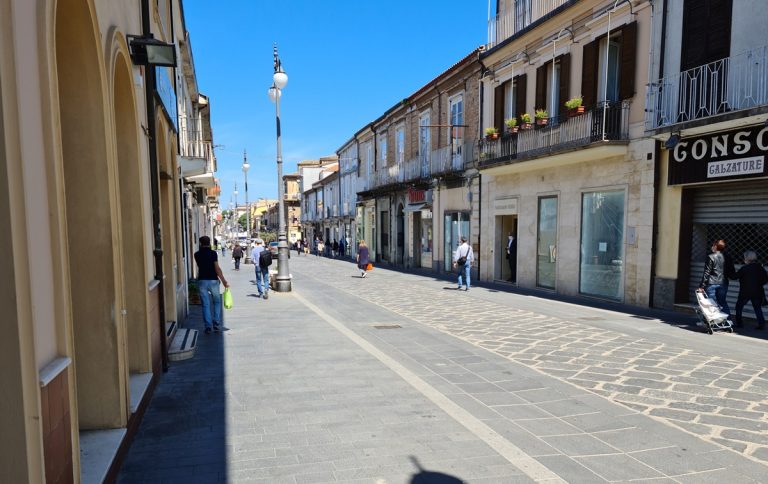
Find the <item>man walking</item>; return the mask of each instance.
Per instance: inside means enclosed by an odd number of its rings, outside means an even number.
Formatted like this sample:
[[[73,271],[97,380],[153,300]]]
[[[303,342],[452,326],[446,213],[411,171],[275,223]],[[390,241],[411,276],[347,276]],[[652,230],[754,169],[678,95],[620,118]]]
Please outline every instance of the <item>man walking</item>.
[[[211,242],[209,236],[203,236],[199,238],[200,250],[194,253],[194,258],[198,267],[198,280],[197,284],[201,301],[204,325],[206,334],[210,334],[212,330],[218,332],[220,331],[221,311],[221,295],[219,285],[219,280],[223,284],[225,288],[230,287],[226,279],[225,279],[219,266],[217,253],[211,249]],[[213,302],[212,307],[213,312],[211,315],[211,301]]]
[[[239,271],[240,263],[241,259],[243,255],[243,248],[240,246],[239,242],[236,242],[234,247],[232,251],[232,256],[234,260],[235,264],[235,270]]]
[[[263,297],[265,300],[268,299],[269,282],[269,266],[271,263],[271,255],[269,251],[265,249],[263,240],[259,238],[256,240],[256,244],[251,253],[251,258],[255,267],[255,276],[258,293],[258,297]]]
[[[465,291],[470,290],[470,270],[474,257],[472,247],[467,242],[467,238],[462,235],[460,239],[461,243],[454,253],[453,256],[453,266],[458,269],[458,285],[457,289],[461,290],[462,284],[462,276],[465,276],[466,280]]]

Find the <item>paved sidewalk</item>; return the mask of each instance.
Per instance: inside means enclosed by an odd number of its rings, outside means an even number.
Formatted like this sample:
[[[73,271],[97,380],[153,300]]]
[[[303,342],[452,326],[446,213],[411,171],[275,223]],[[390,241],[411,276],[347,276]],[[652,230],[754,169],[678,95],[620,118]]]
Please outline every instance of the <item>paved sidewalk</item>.
[[[251,265],[238,272],[226,268],[235,295],[235,309],[227,311],[224,334],[202,335],[196,358],[173,364],[158,387],[120,475],[120,482],[337,482],[404,483],[430,477],[414,465],[468,482],[615,482],[637,480],[660,482],[766,482],[766,435],[765,366],[712,354],[713,340],[657,322],[481,289],[460,293],[441,280],[377,269],[363,281],[349,263],[320,258],[293,256],[294,293],[272,295],[267,301],[256,298]],[[764,341],[745,341],[746,356],[759,355]],[[739,336],[703,336],[727,343],[736,347]],[[576,317],[562,319],[564,310]],[[189,324],[202,327],[198,317]],[[655,324],[659,332],[645,330]]]

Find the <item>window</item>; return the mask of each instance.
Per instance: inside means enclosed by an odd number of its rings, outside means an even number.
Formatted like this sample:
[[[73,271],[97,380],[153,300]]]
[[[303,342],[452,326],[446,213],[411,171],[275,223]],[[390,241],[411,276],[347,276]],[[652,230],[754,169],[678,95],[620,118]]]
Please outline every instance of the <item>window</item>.
[[[460,238],[463,236],[470,240],[470,212],[444,212],[444,270],[450,272],[452,269],[453,254],[460,244]]]
[[[515,31],[518,32],[531,24],[532,18],[532,0],[514,0],[515,14]]]
[[[396,163],[400,164],[404,163],[405,159],[405,129],[403,125],[396,127],[395,139],[396,145]]]
[[[580,293],[618,300],[623,299],[624,261],[624,216],[625,194],[623,190],[585,193],[582,196],[580,286]]]
[[[509,119],[518,115],[518,113],[515,113],[515,100],[516,80],[505,83],[504,100],[504,120]]]
[[[422,176],[425,176],[428,172],[430,160],[431,141],[430,124],[430,114],[428,110],[419,117],[419,156]]]
[[[379,158],[381,162],[381,166],[383,167],[387,165],[387,148],[388,150],[387,141],[387,133],[383,132],[379,137]]]
[[[547,288],[554,289],[556,282],[557,238],[558,210],[558,198],[554,196],[539,197],[538,204],[538,223],[537,246],[537,286]]]
[[[598,87],[599,99],[614,102],[620,101],[619,92],[619,79],[620,73],[619,68],[621,37],[620,33],[612,36],[610,42],[604,38],[600,41],[600,49]],[[606,57],[606,49],[607,51],[607,60]]]
[[[543,109],[547,110],[550,118],[555,118],[560,114],[562,104],[567,100],[569,95],[570,61],[570,54],[564,54],[544,64],[537,69],[536,86],[536,99],[534,109]]]
[[[453,158],[455,163],[460,161],[462,151],[463,139],[463,94],[459,94],[449,98],[449,111],[451,130],[451,142]]]

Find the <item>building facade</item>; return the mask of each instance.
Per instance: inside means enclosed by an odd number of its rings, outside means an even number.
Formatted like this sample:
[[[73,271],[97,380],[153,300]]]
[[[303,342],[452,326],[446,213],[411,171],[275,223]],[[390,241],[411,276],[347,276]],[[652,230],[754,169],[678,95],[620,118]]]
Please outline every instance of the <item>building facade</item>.
[[[192,233],[211,235],[216,180],[203,187],[188,178],[180,154],[191,155],[179,145],[190,140],[211,141],[204,133],[180,137],[179,110],[191,116],[190,122],[205,122],[205,97],[196,92],[189,40],[179,0],[112,2],[89,0],[28,1],[2,0],[0,4],[0,193],[0,226],[7,235],[0,244],[9,258],[0,287],[2,308],[0,355],[4,410],[0,416],[0,482],[62,482],[101,481],[115,475],[120,457],[167,362],[167,321],[180,322],[186,313],[186,294]],[[137,36],[145,38],[150,34],[174,49],[177,67],[151,66]],[[214,158],[199,156],[202,174],[210,179],[215,166]],[[188,201],[190,191],[200,197]]]
[[[670,309],[678,305],[689,305],[702,278],[705,259],[713,240],[726,239],[726,248],[739,268],[746,250],[756,251],[760,264],[768,263],[768,196],[766,181],[765,155],[768,150],[768,91],[764,80],[768,78],[768,14],[763,2],[748,0],[724,0],[699,2],[684,0],[679,2],[663,1],[654,9],[650,80],[646,93],[646,133],[660,142],[660,150],[656,217],[658,221],[655,258],[653,262],[653,306]],[[738,292],[738,281],[732,281],[728,296],[733,307]],[[749,304],[744,315],[754,316]]]
[[[546,8],[520,11],[511,0],[499,1],[499,14],[492,20],[488,48],[484,53],[482,128],[495,128],[479,144],[482,203],[480,258],[480,276],[483,280],[512,281],[520,287],[609,300],[647,307],[652,290],[648,262],[652,259],[655,143],[644,136],[644,94],[640,88],[648,79],[646,64],[650,42],[651,2],[566,1],[546,2]],[[510,236],[514,241],[510,260],[508,253]]]

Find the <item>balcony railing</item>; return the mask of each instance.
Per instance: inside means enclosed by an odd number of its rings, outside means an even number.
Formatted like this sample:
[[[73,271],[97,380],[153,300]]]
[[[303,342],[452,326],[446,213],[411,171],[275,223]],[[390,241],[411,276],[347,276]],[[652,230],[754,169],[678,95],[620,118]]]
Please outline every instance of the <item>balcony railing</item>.
[[[768,104],[768,46],[763,46],[746,52],[669,76],[652,83],[648,86],[646,105],[646,128],[650,130],[736,111],[749,109]]]
[[[531,158],[585,146],[600,141],[628,140],[628,119],[629,107],[626,102],[607,106],[600,105],[580,115],[572,117],[565,115],[554,118],[550,118],[547,125],[525,130],[521,129],[517,134],[506,134],[496,139],[483,139],[478,143],[480,162],[482,166],[520,159]]]
[[[512,7],[509,11],[503,12],[490,20],[488,27],[488,47],[489,49],[521,31],[548,14],[572,0],[512,0]]]

